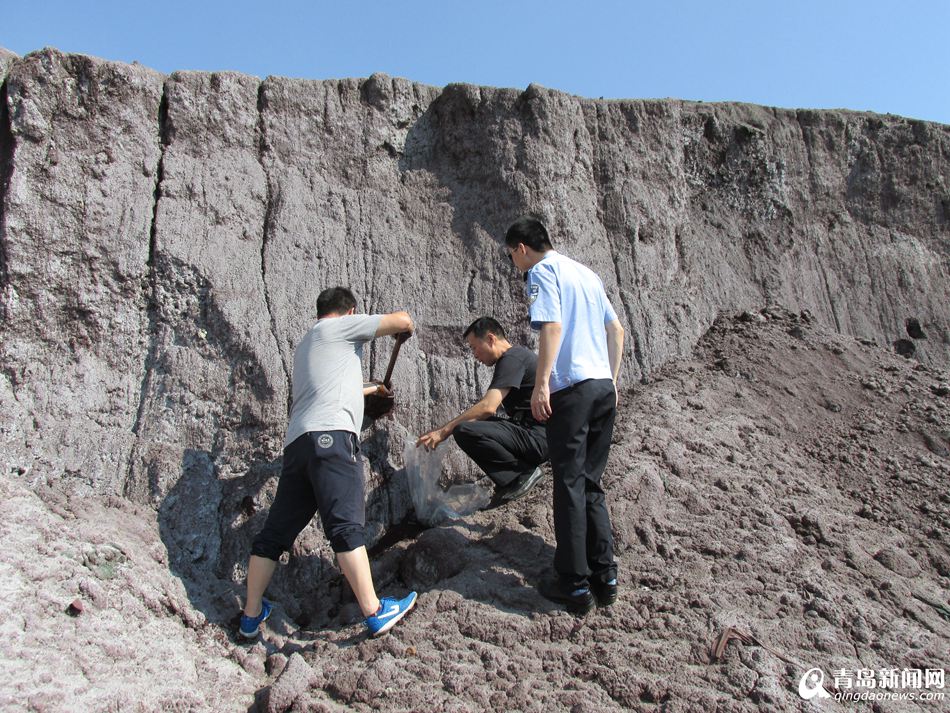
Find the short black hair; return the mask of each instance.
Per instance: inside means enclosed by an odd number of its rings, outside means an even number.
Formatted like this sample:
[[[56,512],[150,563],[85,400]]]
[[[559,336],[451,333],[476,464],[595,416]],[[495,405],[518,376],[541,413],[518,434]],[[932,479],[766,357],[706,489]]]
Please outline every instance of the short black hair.
[[[501,324],[491,316],[484,316],[477,319],[467,328],[463,334],[463,338],[467,338],[472,333],[477,339],[484,339],[488,333],[492,333],[503,339],[507,339],[505,331]]]
[[[317,301],[317,317],[321,318],[329,314],[343,314],[356,307],[356,300],[352,292],[346,287],[337,286],[323,290],[319,295]]]
[[[505,243],[510,248],[514,248],[520,243],[538,252],[543,252],[554,249],[544,224],[537,218],[529,215],[518,218],[508,229],[505,236]]]

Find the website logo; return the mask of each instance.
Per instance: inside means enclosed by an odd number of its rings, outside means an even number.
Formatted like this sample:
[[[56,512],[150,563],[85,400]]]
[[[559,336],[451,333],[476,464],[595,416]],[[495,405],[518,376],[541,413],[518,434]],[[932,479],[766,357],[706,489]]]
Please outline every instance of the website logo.
[[[833,693],[825,689],[825,675],[822,669],[815,667],[806,671],[800,679],[798,689],[799,696],[805,700],[819,700],[831,698],[838,702],[911,701],[945,701],[945,670],[941,668],[925,669],[906,669],[886,668],[834,669],[828,684]]]
[[[822,670],[816,667],[809,670],[803,675],[799,683],[798,692],[802,699],[809,700],[816,697],[821,698],[831,698],[831,694],[826,691],[823,686],[824,680],[824,674]]]

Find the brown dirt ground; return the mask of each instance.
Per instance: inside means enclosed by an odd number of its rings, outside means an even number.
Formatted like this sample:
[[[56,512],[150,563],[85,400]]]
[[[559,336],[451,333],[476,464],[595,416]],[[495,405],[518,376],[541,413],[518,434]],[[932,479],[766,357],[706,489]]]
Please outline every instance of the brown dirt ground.
[[[947,377],[901,357],[816,327],[808,316],[775,310],[718,320],[689,360],[669,365],[645,384],[625,393],[605,481],[614,524],[622,590],[617,604],[577,619],[538,597],[533,586],[549,569],[553,552],[550,479],[521,501],[400,542],[376,560],[377,577],[383,589],[418,588],[421,597],[415,611],[384,641],[365,640],[356,623],[309,632],[300,654],[308,680],[299,690],[293,710],[333,710],[342,703],[358,710],[686,710],[804,710],[811,705],[797,696],[798,681],[807,669],[945,668],[948,661],[948,585],[950,581],[950,430],[950,397],[946,392]],[[709,645],[727,627],[734,627],[769,647],[729,643],[721,662],[710,662]],[[914,710],[912,703],[878,703],[876,710]],[[941,703],[919,702],[918,710],[938,710]]]
[[[618,603],[579,619],[542,600],[533,587],[549,571],[553,554],[550,477],[519,502],[425,531],[399,530],[376,551],[373,567],[378,589],[385,594],[418,589],[419,605],[387,638],[367,640],[352,602],[316,613],[301,627],[280,603],[261,641],[239,645],[228,628],[203,616],[181,580],[172,575],[152,511],[116,499],[103,503],[70,499],[48,488],[34,493],[4,478],[0,525],[7,546],[1,559],[5,672],[0,707],[12,710],[131,710],[410,711],[813,710],[796,692],[806,669],[947,668],[950,636],[950,398],[947,375],[848,337],[823,331],[807,316],[775,310],[718,320],[687,360],[672,363],[624,394],[605,482],[615,530],[621,589]],[[709,646],[728,626],[755,637],[763,646],[729,642],[720,661],[710,661]],[[947,710],[945,702],[875,703],[876,711]],[[223,585],[208,595],[236,604],[235,591]],[[77,596],[85,605],[78,617],[64,611]],[[822,710],[861,709],[825,701]]]

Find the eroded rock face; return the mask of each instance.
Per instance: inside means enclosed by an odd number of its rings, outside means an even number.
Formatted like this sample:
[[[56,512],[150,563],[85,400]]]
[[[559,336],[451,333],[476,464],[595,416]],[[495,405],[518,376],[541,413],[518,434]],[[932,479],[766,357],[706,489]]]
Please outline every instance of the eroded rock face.
[[[292,347],[313,320],[314,296],[327,284],[350,284],[368,311],[409,308],[424,328],[408,347],[396,377],[404,396],[396,423],[410,433],[451,414],[484,386],[485,373],[472,365],[457,335],[476,315],[494,313],[522,340],[528,340],[518,278],[498,253],[500,236],[515,215],[532,210],[546,218],[558,249],[583,259],[601,274],[632,335],[626,371],[634,379],[689,349],[719,311],[775,304],[808,309],[825,325],[884,345],[912,337],[916,356],[926,363],[947,362],[948,128],[919,121],[844,112],[781,111],[752,106],[630,101],[588,101],[533,86],[522,92],[456,85],[441,90],[387,77],[321,82],[192,72],[163,77],[148,69],[44,50],[19,60],[6,53],[6,187],[3,200],[5,389],[16,413],[5,437],[37,479],[75,474],[76,484],[141,499],[160,498],[178,480],[183,449],[204,450],[226,471],[246,472],[245,442],[253,434],[263,455],[278,457]],[[378,344],[369,359],[372,371],[382,371],[389,345]],[[382,460],[396,451],[384,445],[375,454]]]
[[[293,347],[315,318],[315,296],[326,286],[349,284],[366,312],[408,308],[418,323],[417,335],[405,345],[394,378],[400,399],[395,415],[364,433],[371,540],[412,511],[400,458],[406,440],[451,417],[484,391],[491,375],[468,355],[460,333],[476,316],[492,313],[509,328],[513,341],[531,344],[520,278],[499,251],[503,231],[518,214],[531,211],[545,218],[557,248],[600,273],[629,335],[623,376],[629,385],[691,351],[719,314],[781,305],[829,329],[903,352],[931,368],[950,365],[950,127],[900,118],[836,111],[788,111],[745,105],[652,101],[592,101],[533,86],[522,92],[460,85],[438,89],[380,75],[363,80],[311,81],[187,72],[163,76],[145,68],[45,50],[22,58],[0,51],[3,102],[0,111],[0,445],[4,477],[29,490],[51,489],[70,498],[120,496],[155,514],[169,569],[184,582],[190,603],[217,624],[233,614],[235,584],[242,581],[249,540],[262,524],[279,473]],[[290,564],[281,568],[273,589],[287,615],[305,623],[336,614],[342,590],[318,522],[303,532]],[[642,523],[642,507],[658,507],[670,482],[645,464],[636,485],[637,505],[619,505],[618,538],[656,550],[664,534]],[[689,513],[704,512],[704,495],[688,482],[689,449],[672,441],[661,453]],[[394,562],[383,552],[377,576],[430,581],[433,559],[449,536],[438,536],[424,558]],[[381,376],[393,341],[385,338],[368,350],[367,372]],[[894,548],[884,548],[874,561],[901,574],[914,568]],[[451,478],[474,478],[471,464],[454,450],[445,460]],[[792,526],[817,542],[828,536],[803,513]],[[675,398],[659,395],[658,408],[684,409]],[[540,509],[525,520],[537,528],[545,517]]]
[[[14,61],[9,67],[6,89],[2,226],[2,349],[3,377],[0,381],[0,402],[4,413],[2,441],[6,464],[34,483],[57,481],[67,487],[98,494],[122,492],[126,484],[147,354],[148,330],[146,315],[149,250],[159,158],[158,116],[163,84],[161,74],[143,68],[47,51]]]

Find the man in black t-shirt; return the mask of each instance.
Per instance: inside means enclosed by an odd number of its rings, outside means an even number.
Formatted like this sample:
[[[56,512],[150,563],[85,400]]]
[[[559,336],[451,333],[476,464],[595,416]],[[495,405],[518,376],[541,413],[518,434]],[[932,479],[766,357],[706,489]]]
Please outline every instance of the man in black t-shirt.
[[[538,356],[526,347],[511,345],[501,325],[492,317],[481,317],[471,324],[463,334],[477,361],[494,368],[493,378],[483,398],[461,414],[443,426],[419,437],[415,445],[431,450],[452,435],[460,447],[495,483],[497,501],[506,502],[522,497],[537,483],[542,474],[540,465],[548,460],[548,453],[545,426],[534,419],[531,413],[531,402]],[[499,418],[495,414],[499,406],[503,406],[508,418]]]

